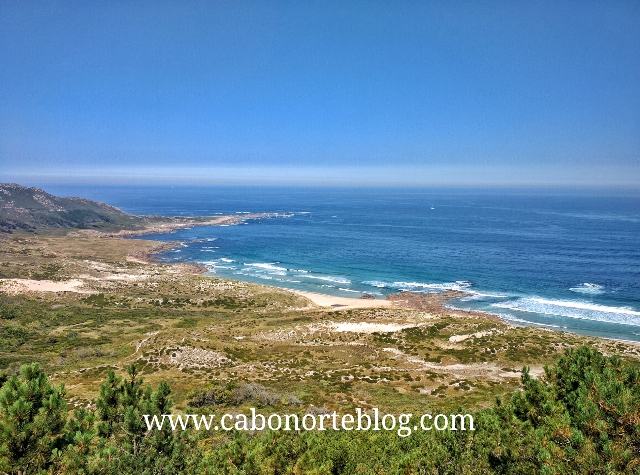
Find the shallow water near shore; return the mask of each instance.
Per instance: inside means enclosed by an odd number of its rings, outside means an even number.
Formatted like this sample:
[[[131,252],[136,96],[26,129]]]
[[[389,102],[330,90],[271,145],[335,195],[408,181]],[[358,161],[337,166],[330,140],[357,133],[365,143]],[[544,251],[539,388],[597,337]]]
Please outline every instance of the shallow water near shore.
[[[640,193],[634,190],[502,189],[436,188],[428,189],[181,187],[93,187],[47,186],[47,191],[63,195],[78,195],[107,202],[135,214],[182,215],[186,216],[267,212],[291,213],[291,217],[254,220],[235,226],[196,227],[169,234],[144,237],[168,241],[184,240],[185,244],[160,256],[167,261],[197,261],[207,266],[211,274],[265,284],[349,297],[372,294],[380,298],[399,291],[427,292],[450,289],[464,290],[469,296],[449,302],[453,307],[491,312],[513,322],[612,338],[640,341]]]

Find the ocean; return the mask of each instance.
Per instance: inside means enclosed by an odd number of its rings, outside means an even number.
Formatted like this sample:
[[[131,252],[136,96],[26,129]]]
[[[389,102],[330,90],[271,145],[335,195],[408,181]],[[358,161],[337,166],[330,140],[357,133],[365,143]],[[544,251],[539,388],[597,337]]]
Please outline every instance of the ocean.
[[[212,275],[283,287],[351,297],[373,294],[379,298],[398,291],[429,292],[451,289],[464,290],[469,296],[449,302],[455,308],[478,310],[498,315],[511,322],[603,337],[640,341],[640,191],[627,189],[367,188],[80,186],[42,186],[49,192],[63,196],[75,195],[105,201],[133,214],[181,215],[186,216],[278,212],[287,217],[251,220],[241,225],[191,228],[168,234],[145,237],[166,241],[183,241],[184,245],[159,256],[167,262],[188,261],[203,263]]]

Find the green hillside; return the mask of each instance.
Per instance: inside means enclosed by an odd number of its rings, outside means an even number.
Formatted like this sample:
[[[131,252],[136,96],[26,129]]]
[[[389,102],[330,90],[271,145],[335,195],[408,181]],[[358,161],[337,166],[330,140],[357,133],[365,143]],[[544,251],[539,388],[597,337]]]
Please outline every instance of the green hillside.
[[[29,232],[37,232],[74,229],[98,229],[102,230],[133,229],[141,228],[143,224],[142,218],[127,213],[117,208],[104,203],[76,197],[67,197],[63,198],[52,195],[39,188],[30,188],[11,183],[0,184],[0,233]]]

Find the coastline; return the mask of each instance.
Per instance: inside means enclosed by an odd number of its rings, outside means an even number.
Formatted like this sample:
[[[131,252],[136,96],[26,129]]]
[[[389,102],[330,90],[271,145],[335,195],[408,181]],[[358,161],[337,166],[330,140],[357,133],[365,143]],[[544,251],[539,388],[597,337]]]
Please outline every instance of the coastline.
[[[640,341],[638,301],[631,255],[624,251],[636,241],[626,224],[614,227],[617,245],[604,258],[605,267],[593,266],[591,260],[598,257],[591,252],[577,255],[564,264],[549,257],[549,242],[563,247],[562,234],[555,231],[547,236],[551,241],[537,240],[524,247],[521,233],[512,234],[501,244],[486,238],[513,222],[521,223],[529,232],[538,232],[535,223],[508,209],[497,211],[492,206],[501,196],[477,197],[477,206],[495,215],[497,221],[487,222],[470,209],[467,196],[450,196],[452,207],[423,215],[414,213],[425,204],[406,190],[390,197],[386,204],[363,206],[361,199],[372,195],[344,191],[339,196],[346,199],[326,209],[324,192],[307,195],[309,206],[291,207],[300,197],[293,193],[266,193],[248,200],[244,190],[228,197],[224,190],[194,192],[193,196],[172,195],[170,205],[162,204],[164,195],[155,196],[155,205],[147,206],[137,198],[124,207],[137,214],[127,214],[129,220],[108,220],[80,229],[66,226],[36,230],[31,234],[79,236],[77,247],[83,246],[81,238],[130,238],[147,243],[133,248],[148,251],[130,255],[128,260],[160,263],[197,262],[204,264],[182,264],[193,272],[231,279],[344,297],[383,298],[393,292],[440,292],[451,289],[469,292],[471,297],[448,300],[446,312],[468,315],[484,311],[483,318],[496,318],[517,326],[532,326],[606,338]],[[458,231],[453,231],[445,224],[451,216],[443,211],[454,211],[469,219],[459,231],[478,233],[478,240],[464,241]],[[595,227],[566,249],[569,253],[580,252],[582,245],[599,237],[607,229]],[[501,257],[494,266],[490,259],[478,259],[473,251],[480,243]],[[579,230],[582,222],[567,214],[557,217],[566,229]],[[519,204],[526,213],[536,213],[541,210],[527,199]],[[33,271],[44,276],[53,273],[62,263],[53,261],[46,270]],[[93,242],[92,246],[123,249],[127,244]],[[524,254],[501,253],[505,246],[519,245]],[[3,271],[3,277],[32,276],[20,270]],[[548,264],[544,273],[536,271],[538,257]],[[588,205],[596,210],[616,203],[598,202]],[[259,218],[287,215],[292,219],[275,221]],[[58,278],[69,279],[73,274],[60,269]],[[561,209],[578,204],[552,201]],[[629,214],[625,208],[615,215],[624,221]],[[405,227],[408,235],[398,239],[397,230]],[[418,208],[406,208],[403,203],[414,203]],[[249,206],[258,199],[260,208]],[[392,211],[378,217],[378,211]],[[375,233],[369,228],[376,222]]]
[[[459,317],[477,318],[500,323],[510,326],[517,327],[514,323],[497,315],[484,312],[450,308],[445,306],[448,301],[468,295],[465,291],[449,290],[441,292],[417,293],[401,291],[389,295],[384,299],[357,298],[337,296],[316,292],[306,291],[266,284],[260,284],[265,286],[280,290],[284,290],[306,298],[316,305],[331,310],[345,310],[369,308],[379,308],[419,310],[438,315],[447,314]],[[138,250],[128,255],[128,259],[146,264],[162,263],[161,260],[152,256],[166,252],[182,245],[185,241],[157,241],[150,238],[148,241],[158,243],[156,247],[142,251]],[[241,217],[231,216],[226,216],[212,224],[208,221],[203,221],[198,225],[213,226],[228,223],[238,223],[244,219],[281,216],[276,213],[246,215]],[[208,273],[208,268],[200,263],[191,261],[181,261],[173,263],[181,266],[181,271],[188,274],[204,274]],[[99,237],[106,238],[131,238],[141,234],[134,235],[105,235]],[[239,279],[226,279],[240,282],[252,282]],[[165,233],[172,232],[167,227]],[[186,225],[176,229],[184,229]],[[154,232],[149,234],[163,234]]]
[[[470,310],[452,307],[446,304],[451,300],[472,295],[464,290],[447,290],[436,292],[426,292],[400,291],[394,294],[387,295],[385,299],[358,298],[338,296],[324,293],[290,288],[261,282],[260,285],[280,290],[285,290],[308,299],[319,307],[330,310],[346,310],[370,308],[379,308],[417,310],[425,311],[435,315],[448,315],[463,318],[480,319],[492,322],[498,322],[509,327],[538,328],[563,334],[577,335],[627,343],[632,343],[636,346],[640,346],[640,342],[635,340],[606,335],[573,331],[567,328],[559,329],[533,323],[519,323],[499,315],[479,310]],[[153,256],[176,248],[189,241],[177,241],[167,242],[148,239],[150,241],[159,243],[157,247],[136,256],[132,255],[133,259],[138,258],[147,263],[161,263],[161,260]],[[198,262],[185,260],[172,263],[179,264],[184,268],[183,272],[193,274],[207,274],[208,268]],[[225,279],[241,282],[256,283],[252,280],[224,276]],[[234,221],[237,222],[250,216],[246,215]],[[275,217],[272,213],[267,217]]]
[[[391,300],[373,299],[352,298],[346,297],[339,297],[330,295],[287,288],[276,287],[288,291],[306,298],[310,300],[315,304],[321,307],[328,307],[334,310],[342,310],[360,308],[389,308],[393,306]]]
[[[447,301],[466,295],[465,292],[452,290],[441,292],[424,293],[400,292],[388,295],[385,299],[373,298],[353,298],[300,290],[266,284],[259,285],[281,291],[285,291],[305,298],[317,306],[326,310],[343,310],[380,308],[391,309],[417,310],[436,315],[450,314],[463,317],[480,318],[509,325],[511,324],[497,316],[482,312],[450,309],[443,306]],[[91,286],[87,287],[86,283],[100,281],[108,282],[134,280],[146,276],[145,270],[139,275],[130,275],[124,268],[116,272],[108,272],[100,276],[78,275],[72,274],[61,280],[13,278],[0,278],[0,290],[14,295],[25,292],[41,292],[53,294],[69,292],[83,294],[97,293]],[[177,262],[165,263],[154,256],[183,245],[183,241],[160,241],[152,239],[135,240],[131,238],[125,246],[126,251],[124,257],[127,262],[144,266],[166,266],[171,274],[202,275],[208,271],[207,267],[199,263],[185,260]],[[122,243],[133,235],[101,236],[79,236],[74,233],[70,233],[66,236],[73,241],[77,239],[94,239],[98,238]],[[223,278],[232,282],[251,282],[238,279]],[[236,222],[249,218],[245,216],[240,218],[231,217]],[[217,222],[231,222],[226,219]]]
[[[0,284],[0,292],[10,299],[20,299],[42,309],[43,321],[56,321],[55,342],[48,327],[30,337],[38,344],[26,342],[13,353],[0,354],[4,358],[38,357],[46,361],[58,379],[70,383],[87,401],[96,394],[95,373],[86,370],[106,364],[123,368],[135,361],[154,379],[167,378],[178,384],[183,395],[202,382],[203,371],[220,371],[220,378],[247,380],[266,379],[277,385],[290,385],[293,380],[314,388],[320,376],[324,382],[316,388],[334,387],[336,391],[321,392],[319,402],[340,408],[344,403],[342,384],[351,382],[361,390],[379,389],[382,393],[365,397],[373,403],[414,404],[417,394],[445,395],[465,404],[478,404],[515,384],[523,366],[531,367],[534,375],[569,348],[587,345],[607,354],[622,354],[630,358],[640,358],[640,346],[631,342],[580,335],[569,332],[514,325],[495,316],[479,312],[453,311],[445,306],[448,301],[466,295],[462,290],[427,293],[400,292],[383,298],[349,298],[212,276],[193,275],[195,264],[174,261],[166,263],[152,257],[153,253],[177,244],[147,239],[102,239],[94,237],[14,237],[0,248],[9,264]],[[9,310],[7,324],[16,328],[28,327],[29,323]],[[84,338],[70,343],[64,335]],[[460,380],[474,390],[460,390]],[[51,348],[44,358],[42,348]]]
[[[438,315],[446,314],[459,317],[470,318],[479,318],[515,327],[519,326],[499,316],[484,312],[453,309],[444,305],[449,301],[467,295],[465,292],[452,290],[441,292],[422,293],[402,292],[388,295],[385,299],[369,299],[342,297],[332,295],[273,286],[274,288],[283,289],[307,298],[320,307],[328,307],[335,310],[362,308],[381,308],[415,310],[424,311],[431,314]]]
[[[78,230],[67,233],[67,236],[73,237],[78,236],[108,238],[129,238],[133,237],[157,234],[166,234],[175,232],[181,229],[186,229],[197,226],[227,226],[240,224],[250,219],[285,217],[290,215],[282,213],[256,213],[252,214],[235,215],[192,217],[171,217],[149,216],[140,216],[142,218],[149,221],[145,222],[145,228],[136,230],[127,230],[125,229],[113,232],[104,232],[93,230]]]
[[[486,312],[453,308],[446,305],[450,300],[471,295],[467,292],[459,290],[447,290],[439,292],[423,292],[399,291],[394,294],[387,295],[385,299],[354,298],[301,290],[261,283],[260,285],[280,290],[284,290],[306,298],[319,307],[329,310],[347,310],[369,308],[379,308],[417,310],[425,311],[435,315],[447,315],[464,318],[481,319],[502,324],[511,327],[529,327],[540,328],[560,333],[566,333],[574,335],[583,335],[581,333],[551,328],[544,326],[519,324],[501,316]],[[157,241],[151,238],[147,241],[159,243],[156,247],[145,251],[138,251],[129,255],[128,258],[147,264],[163,262],[159,259],[152,256],[163,253],[183,245],[185,241]],[[189,274],[206,274],[210,269],[198,262],[184,260],[173,263],[181,266],[181,272]],[[595,335],[588,335],[598,338],[640,345],[638,341]],[[251,283],[253,281],[236,278],[223,277],[228,280]],[[136,236],[99,236],[105,238],[128,238]],[[203,221],[201,225],[220,225],[220,220],[217,224],[207,224]],[[265,215],[250,215],[254,217],[265,217]],[[225,218],[237,218],[234,216],[225,216]],[[249,219],[249,214],[241,218]],[[236,219],[235,224],[243,219]],[[272,213],[267,217],[275,217]],[[223,223],[232,221],[221,221]]]

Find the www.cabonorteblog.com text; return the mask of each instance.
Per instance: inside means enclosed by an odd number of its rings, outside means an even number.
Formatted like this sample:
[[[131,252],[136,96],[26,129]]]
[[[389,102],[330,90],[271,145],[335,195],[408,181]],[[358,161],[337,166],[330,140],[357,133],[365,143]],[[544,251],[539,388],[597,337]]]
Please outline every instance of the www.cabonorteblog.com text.
[[[414,431],[475,430],[473,416],[469,414],[425,414],[415,417],[411,414],[381,414],[376,407],[369,414],[356,407],[355,414],[338,414],[337,412],[320,414],[275,414],[264,415],[256,412],[256,408],[250,408],[250,415],[225,413],[218,417],[214,414],[202,415],[191,414],[181,415],[176,414],[142,415],[148,430],[182,430],[193,429],[197,430],[248,431],[274,430],[299,431],[352,430],[397,431],[398,436],[407,437]]]

